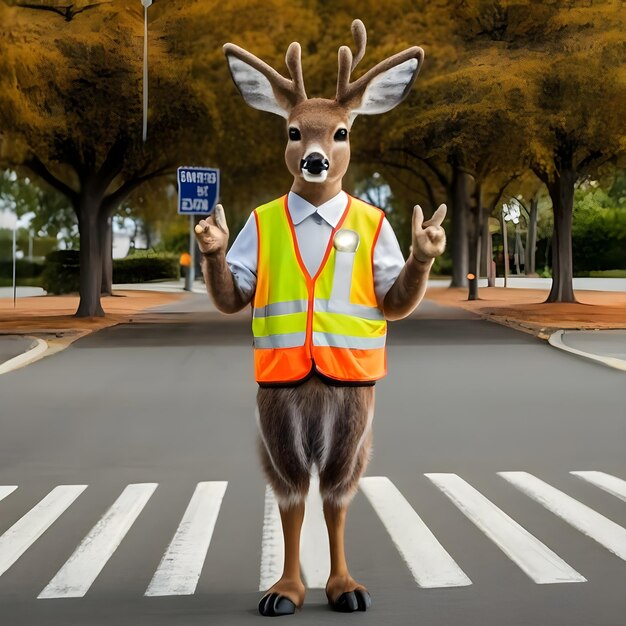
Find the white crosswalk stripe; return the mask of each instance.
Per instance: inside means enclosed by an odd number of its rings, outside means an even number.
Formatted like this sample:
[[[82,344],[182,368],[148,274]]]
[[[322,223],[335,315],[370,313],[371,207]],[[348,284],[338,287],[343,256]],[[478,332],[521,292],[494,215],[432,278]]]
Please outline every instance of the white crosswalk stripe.
[[[534,476],[526,472],[499,472],[498,474],[517,488],[584,534],[593,539],[622,559],[626,560],[626,529],[620,526],[594,510]]]
[[[188,595],[194,594],[211,540],[227,484],[224,480],[215,482],[202,482],[198,484],[176,532],[155,573],[145,595],[150,596]]]
[[[88,485],[64,485],[56,487],[0,537],[0,576],[10,568],[35,541],[40,537],[77,498]]]
[[[595,471],[572,471],[570,473],[594,485],[616,497],[626,502],[626,481],[603,472]]]
[[[0,501],[2,500],[12,493],[17,489],[17,486],[0,486]]]
[[[280,517],[278,505],[272,491],[271,487],[267,485],[265,493],[265,499],[263,525],[261,558],[260,573],[259,590],[264,591],[273,585],[281,576],[284,556],[283,538],[282,534]]]
[[[430,473],[425,475],[488,537],[537,584],[583,582],[587,580],[567,564],[561,558],[465,481],[455,474],[437,473]]]
[[[302,574],[307,587],[313,589],[321,589],[325,588],[330,565],[328,536],[323,515],[322,502],[319,492],[319,481],[316,477],[312,477],[310,487],[305,506],[305,515],[301,537],[301,552],[300,557]],[[264,523],[263,530],[259,590],[264,591],[271,587],[281,576],[284,556],[283,538],[279,510],[276,500],[269,485],[266,490]]]
[[[469,586],[475,564],[463,562],[463,570],[436,536],[437,529],[429,527],[388,477],[363,477],[360,487],[371,506],[371,514],[377,516],[408,568],[418,587],[439,588]],[[491,541],[537,584],[585,582],[584,568],[580,574],[566,562],[567,554],[558,555],[459,475],[448,473],[425,473],[426,477]],[[204,568],[218,565],[211,562],[209,548],[216,539],[215,530],[228,485],[227,481],[205,481],[197,484],[168,546],[160,546],[161,559],[145,592],[146,596],[193,595]],[[88,592],[116,550],[124,548],[121,543],[154,494],[158,483],[128,484],[37,597],[42,599],[82,597]],[[498,472],[500,476],[527,496],[622,559],[626,560],[626,529],[528,472]],[[88,485],[62,485],[54,488],[0,536],[0,575],[4,574],[37,540],[71,505]],[[311,482],[301,540],[301,564],[307,588],[324,588],[330,567],[327,535],[318,480],[314,477]],[[264,591],[281,577],[283,561],[283,541],[279,509],[271,489],[267,486],[263,519],[259,590]],[[598,471],[570,471],[572,475],[626,502],[626,480]],[[16,485],[0,485],[0,502],[17,489]],[[219,541],[233,541],[232,535],[220,533]],[[0,508],[0,523],[2,519],[3,502]]]
[[[301,567],[305,583],[310,588],[325,589],[330,567],[329,544],[327,531],[323,513],[323,505],[319,490],[319,480],[312,478],[306,504],[301,540]]]
[[[56,575],[37,597],[41,598],[80,597],[84,596],[107,562],[111,557],[157,487],[157,483],[129,484],[115,502],[88,534]]]
[[[455,562],[404,497],[387,477],[366,477],[361,479],[361,488],[376,511],[419,586],[427,588],[465,586],[470,585],[471,581]]]

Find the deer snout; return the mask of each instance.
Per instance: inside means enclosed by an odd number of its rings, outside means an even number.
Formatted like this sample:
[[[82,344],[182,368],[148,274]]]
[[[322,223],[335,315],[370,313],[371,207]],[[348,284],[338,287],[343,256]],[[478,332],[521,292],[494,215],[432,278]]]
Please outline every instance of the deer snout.
[[[308,154],[305,158],[301,160],[300,165],[301,170],[303,173],[305,180],[314,180],[325,179],[329,168],[329,161],[323,154],[314,151]]]

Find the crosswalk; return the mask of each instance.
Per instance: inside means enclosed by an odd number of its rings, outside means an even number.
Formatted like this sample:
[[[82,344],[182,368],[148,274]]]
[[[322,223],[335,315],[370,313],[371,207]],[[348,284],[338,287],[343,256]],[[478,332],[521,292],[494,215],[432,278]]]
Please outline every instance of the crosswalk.
[[[455,473],[425,473],[425,477],[457,512],[466,518],[534,583],[542,585],[586,582],[585,572],[574,569],[566,560],[568,555],[556,553],[463,478]],[[372,476],[361,479],[361,491],[404,561],[417,586],[423,588],[451,588],[471,586],[471,564],[464,564],[465,572],[437,537],[437,529],[428,527],[416,510],[388,477]],[[162,558],[145,591],[145,596],[181,596],[194,594],[204,567],[211,567],[210,548],[228,485],[228,481],[205,481],[197,484],[168,545],[161,547]],[[87,594],[110,559],[122,545],[125,537],[158,489],[158,483],[135,483],[126,486],[39,594],[37,599],[78,598]],[[521,471],[503,471],[496,474],[510,486],[619,558],[626,561],[626,529],[590,507],[532,474]],[[71,514],[72,506],[89,485],[60,485],[55,487],[0,536],[0,577],[4,574],[30,549],[35,550],[38,539],[54,524],[59,524]],[[313,481],[308,499],[302,536],[301,561],[303,575],[308,588],[324,588],[329,569],[328,542],[317,484]],[[265,590],[280,576],[283,557],[282,535],[278,507],[270,487],[266,487],[264,512],[259,512],[259,522],[263,524],[259,569],[259,590]],[[571,475],[626,503],[626,480],[598,471],[570,471]],[[0,524],[3,502],[18,489],[17,485],[0,485]]]

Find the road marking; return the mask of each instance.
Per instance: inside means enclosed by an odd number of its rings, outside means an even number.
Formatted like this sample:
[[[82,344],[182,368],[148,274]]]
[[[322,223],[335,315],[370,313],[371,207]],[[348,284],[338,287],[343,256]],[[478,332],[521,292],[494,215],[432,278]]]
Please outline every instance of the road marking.
[[[455,562],[392,482],[387,477],[365,477],[360,480],[361,488],[380,518],[419,586],[426,588],[466,586],[471,585],[471,581]]]
[[[0,501],[7,497],[9,495],[18,488],[16,487],[18,486],[8,486],[0,485]]]
[[[227,485],[226,481],[199,482],[172,540],[162,558],[145,594],[147,596],[192,595],[195,591],[208,550]]]
[[[267,485],[265,493],[264,516],[262,538],[262,552],[261,556],[259,590],[264,591],[270,588],[280,577],[282,572],[284,557],[284,548],[280,516],[277,502],[273,494],[271,487]]]
[[[426,475],[459,509],[467,517],[537,584],[584,582],[587,580],[572,568],[556,554],[468,483],[457,475],[450,473],[427,473]]]
[[[76,499],[88,485],[62,485],[56,487],[0,537],[0,576],[16,562],[22,555],[54,522]]]
[[[328,536],[323,511],[323,503],[319,491],[319,479],[312,476],[306,504],[301,540],[301,567],[305,583],[308,588],[325,589],[330,570],[330,560]]]
[[[626,481],[603,472],[595,471],[572,471],[570,473],[600,488],[614,496],[626,502]]]
[[[110,508],[88,534],[67,561],[37,598],[83,597],[113,554],[157,487],[157,483],[129,484]]]
[[[305,515],[301,537],[301,569],[307,588],[325,588],[330,569],[329,545],[323,513],[322,499],[319,494],[319,480],[312,476],[305,507]],[[264,592],[273,585],[282,575],[284,556],[284,544],[279,509],[271,487],[267,486],[266,489],[259,590]]]
[[[585,505],[527,472],[499,472],[498,474],[517,488],[581,532],[599,543],[620,558],[626,560],[626,530],[622,527]]]

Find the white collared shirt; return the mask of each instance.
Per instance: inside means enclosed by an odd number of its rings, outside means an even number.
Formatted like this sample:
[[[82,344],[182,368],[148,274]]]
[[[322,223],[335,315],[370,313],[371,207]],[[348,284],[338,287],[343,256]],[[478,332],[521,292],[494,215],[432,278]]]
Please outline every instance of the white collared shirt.
[[[287,201],[288,209],[293,222],[298,246],[302,260],[310,275],[314,276],[319,268],[324,256],[332,230],[340,220],[348,201],[348,195],[343,191],[321,205],[316,207],[295,193],[290,192]],[[258,243],[256,221],[252,213],[227,254],[226,260],[242,293],[249,297],[256,289],[257,267],[257,249]],[[373,254],[374,276],[374,286],[377,299],[380,304],[400,273],[405,261],[396,237],[388,220],[384,219]]]

